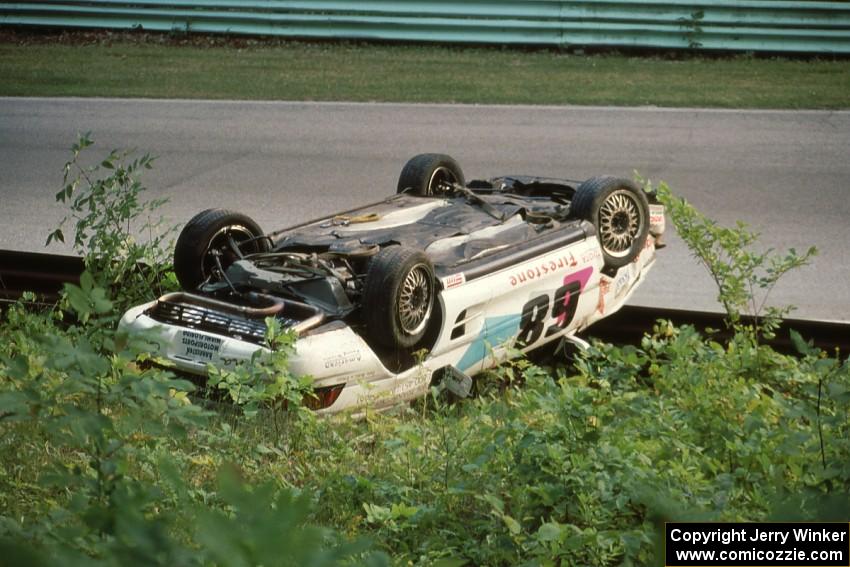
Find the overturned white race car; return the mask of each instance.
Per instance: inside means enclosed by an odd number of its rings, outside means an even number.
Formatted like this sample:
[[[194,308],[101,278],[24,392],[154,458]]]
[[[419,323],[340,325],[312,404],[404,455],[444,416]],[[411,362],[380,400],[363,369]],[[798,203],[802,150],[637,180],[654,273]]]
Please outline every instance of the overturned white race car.
[[[597,176],[582,183],[534,177],[508,176],[466,183],[460,167],[450,156],[424,153],[411,159],[402,170],[396,194],[379,202],[291,228],[266,233],[246,215],[214,208],[197,214],[183,229],[176,244],[174,268],[184,290],[129,310],[120,321],[124,329],[157,333],[162,346],[160,354],[184,372],[205,376],[208,363],[225,367],[250,358],[255,351],[264,349],[265,317],[273,316],[298,335],[291,371],[314,377],[315,408],[324,413],[367,406],[381,408],[423,395],[435,381],[450,380],[462,389],[469,376],[493,366],[519,350],[526,351],[557,340],[575,340],[576,333],[620,308],[652,267],[664,224],[664,208],[630,180]],[[413,353],[423,349],[428,353],[419,361]]]

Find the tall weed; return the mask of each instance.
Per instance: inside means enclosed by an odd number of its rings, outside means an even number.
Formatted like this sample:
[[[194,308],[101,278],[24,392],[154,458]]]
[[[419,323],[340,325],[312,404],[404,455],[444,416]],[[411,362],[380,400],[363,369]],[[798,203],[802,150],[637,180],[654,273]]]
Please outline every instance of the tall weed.
[[[48,235],[47,245],[54,241],[65,242],[64,224],[73,223],[73,249],[84,258],[86,269],[104,286],[120,289],[120,296],[116,294],[117,308],[124,308],[156,297],[177,287],[171,267],[171,256],[176,228],[165,224],[160,212],[167,199],[144,200],[146,188],[141,182],[141,173],[152,168],[154,158],[147,154],[134,158],[131,151],[112,150],[102,161],[93,165],[83,165],[84,151],[94,144],[89,132],[80,136],[71,149],[72,157],[64,166],[63,187],[56,195],[56,200],[68,206],[70,212],[62,221],[61,225]]]

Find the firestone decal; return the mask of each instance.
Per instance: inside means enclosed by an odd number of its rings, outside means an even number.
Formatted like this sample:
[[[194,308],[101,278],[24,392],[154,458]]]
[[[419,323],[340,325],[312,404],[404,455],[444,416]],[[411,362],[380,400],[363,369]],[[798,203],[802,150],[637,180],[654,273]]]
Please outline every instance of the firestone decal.
[[[575,267],[578,263],[574,255],[571,252],[555,260],[551,260],[526,269],[522,269],[512,274],[509,279],[510,285],[514,287],[558,271],[571,267]]]

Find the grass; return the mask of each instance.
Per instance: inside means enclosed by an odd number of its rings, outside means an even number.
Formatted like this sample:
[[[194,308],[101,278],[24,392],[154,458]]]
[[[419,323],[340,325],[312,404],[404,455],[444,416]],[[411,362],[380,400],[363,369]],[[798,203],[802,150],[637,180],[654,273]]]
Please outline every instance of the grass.
[[[550,51],[527,51],[499,48],[283,42],[195,37],[181,41],[162,36],[99,35],[68,41],[67,35],[25,36],[15,34],[0,36],[0,96],[80,96],[277,100],[419,102],[563,105],[638,105],[714,107],[722,108],[835,109],[850,108],[850,61],[752,57],[703,57],[694,55],[638,56],[614,54],[580,55]]]

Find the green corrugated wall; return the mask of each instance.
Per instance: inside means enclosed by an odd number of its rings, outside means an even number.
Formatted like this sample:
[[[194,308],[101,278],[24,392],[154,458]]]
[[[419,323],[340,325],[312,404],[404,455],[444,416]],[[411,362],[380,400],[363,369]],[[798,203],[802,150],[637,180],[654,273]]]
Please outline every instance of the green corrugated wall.
[[[704,2],[615,0],[451,1],[447,0],[391,1],[322,0],[296,1],[161,0],[64,2],[46,0],[41,2],[0,2],[0,25],[49,26],[53,27],[131,29],[284,36],[296,38],[327,38],[562,46],[603,46],[850,54],[850,2],[773,1],[759,0],[713,0]]]

